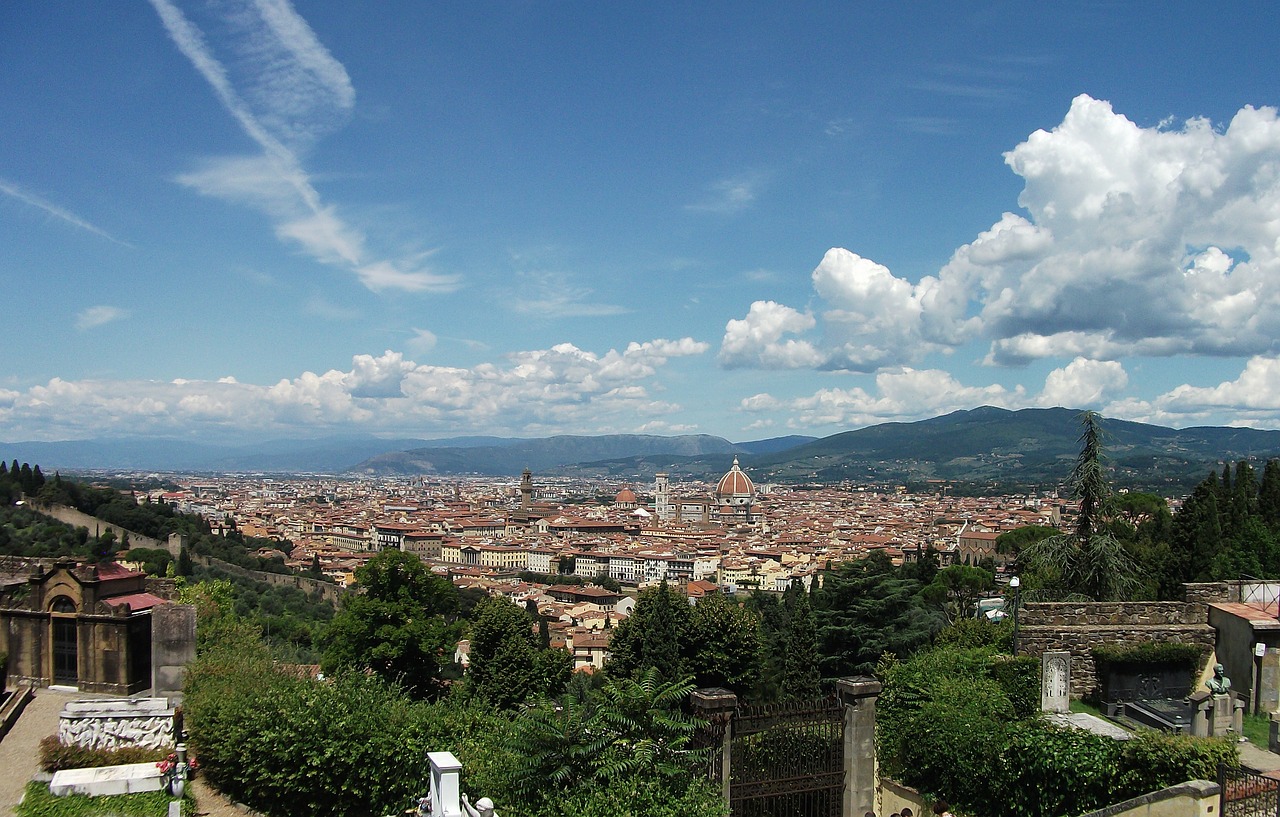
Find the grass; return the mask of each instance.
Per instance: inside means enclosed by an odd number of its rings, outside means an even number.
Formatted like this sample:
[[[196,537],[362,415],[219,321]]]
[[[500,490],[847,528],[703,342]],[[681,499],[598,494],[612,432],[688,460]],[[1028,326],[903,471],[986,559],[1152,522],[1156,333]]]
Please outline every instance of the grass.
[[[56,796],[50,793],[47,783],[33,782],[28,784],[23,801],[16,809],[17,817],[119,817],[167,817],[169,805],[173,798],[165,792],[149,792],[133,794],[95,797],[80,795]],[[190,797],[183,797],[182,814],[187,817],[194,814],[194,804]]]
[[[1270,714],[1244,714],[1242,728],[1244,735],[1254,746],[1266,750],[1269,746],[1270,724]]]
[[[1107,717],[1103,714],[1102,710],[1079,699],[1071,699],[1069,705],[1071,712],[1082,713],[1087,713],[1102,718]]]

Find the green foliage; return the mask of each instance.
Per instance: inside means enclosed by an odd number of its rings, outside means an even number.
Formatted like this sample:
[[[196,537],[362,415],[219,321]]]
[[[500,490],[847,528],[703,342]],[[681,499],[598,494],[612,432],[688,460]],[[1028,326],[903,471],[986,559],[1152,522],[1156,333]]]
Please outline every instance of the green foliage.
[[[169,805],[174,799],[166,792],[160,791],[121,795],[91,797],[84,795],[55,796],[50,791],[47,783],[33,781],[27,785],[22,802],[15,807],[16,817],[99,817],[106,814],[115,817],[167,817]],[[195,813],[194,801],[188,796],[181,801],[181,813],[188,816]]]
[[[1008,618],[1000,622],[993,622],[985,618],[966,618],[954,622],[941,630],[937,635],[934,642],[935,647],[956,647],[964,649],[994,647],[1003,651],[1011,649],[1012,631],[1012,621]]]
[[[1027,525],[999,534],[995,541],[995,548],[998,553],[1017,556],[1024,547],[1049,537],[1061,533],[1058,529],[1050,526],[1032,525]]]
[[[1235,744],[1145,731],[1129,741],[1116,741],[1081,730],[1056,728],[1038,719],[1038,674],[1034,659],[1003,656],[988,649],[935,648],[906,662],[882,661],[879,670],[885,687],[877,703],[877,737],[882,768],[896,779],[934,795],[943,795],[966,812],[997,816],[1044,817],[1078,814],[1198,776],[1213,776],[1218,763],[1238,764]]]
[[[631,778],[612,780],[604,784],[587,784],[554,798],[541,798],[536,813],[544,817],[727,817],[728,809],[719,790],[705,780],[695,780],[688,786],[674,790],[660,782],[639,776]]]
[[[1039,711],[1041,694],[1040,674],[1041,668],[1040,659],[1033,656],[1011,656],[997,654],[992,656],[988,668],[990,675],[997,683],[1013,707],[1015,718],[1031,718]]]
[[[691,607],[685,597],[664,583],[641,592],[631,616],[618,625],[610,641],[611,658],[606,668],[611,676],[639,678],[649,668],[657,669],[660,678],[671,680],[690,675],[694,676],[696,686],[722,686],[746,697],[759,682],[762,650],[760,623],[756,608],[745,606],[736,599],[717,593],[709,594]]]
[[[117,749],[91,748],[61,743],[56,736],[51,735],[41,740],[39,747],[39,760],[41,769],[50,773],[66,769],[75,769],[148,762],[164,760],[169,750],[151,749],[134,746],[128,746]]]
[[[1074,529],[1071,533],[1051,536],[1026,545],[1021,551],[1020,560],[1028,569],[1029,586],[1046,594],[1061,596],[1080,594],[1099,600],[1117,600],[1130,598],[1138,588],[1139,568],[1128,548],[1114,535],[1109,526],[1111,509],[1103,447],[1104,436],[1099,415],[1091,411],[1081,413],[1080,451],[1070,477],[1073,498],[1079,502]]]
[[[557,701],[548,700],[521,712],[514,720],[510,743],[514,759],[511,778],[513,789],[524,798],[555,798],[585,785],[608,785],[638,778],[659,781],[672,792],[688,788],[701,755],[689,746],[698,723],[681,712],[682,703],[694,687],[689,680],[663,682],[655,668],[647,668],[638,679],[616,678],[585,702],[566,696]]]
[[[921,596],[941,611],[949,623],[973,617],[978,599],[995,587],[993,572],[978,567],[963,565],[953,565],[937,572],[931,583],[921,590]]]
[[[813,597],[821,671],[824,681],[848,675],[869,674],[883,654],[907,655],[926,644],[943,623],[941,614],[927,606],[918,594],[920,587],[917,580],[898,578],[887,556],[878,552],[865,559],[845,563],[825,575],[822,587]]]
[[[450,660],[462,627],[452,618],[458,607],[458,592],[448,580],[430,573],[416,556],[395,550],[382,552],[356,571],[357,580],[365,592],[348,596],[320,640],[325,671],[331,673],[343,668],[373,671],[385,680],[402,684],[411,693],[420,697],[433,697],[442,691],[442,665]]]
[[[543,648],[535,632],[533,619],[521,608],[501,597],[494,597],[481,602],[475,610],[476,617],[471,630],[470,668],[466,683],[469,691],[502,709],[513,709],[528,700],[542,696],[558,694],[564,687],[572,671],[572,658],[565,650]]]
[[[1184,667],[1190,672],[1198,671],[1203,665],[1208,656],[1209,649],[1201,645],[1172,642],[1144,642],[1134,645],[1102,644],[1092,648],[1091,652],[1100,675],[1111,665],[1126,664],[1164,664]]]

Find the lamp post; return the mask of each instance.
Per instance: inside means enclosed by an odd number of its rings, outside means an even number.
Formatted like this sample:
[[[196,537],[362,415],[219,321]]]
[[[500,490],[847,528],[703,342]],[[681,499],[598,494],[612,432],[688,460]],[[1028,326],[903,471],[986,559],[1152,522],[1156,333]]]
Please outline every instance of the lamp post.
[[[1013,616],[1012,653],[1015,657],[1018,652],[1018,611],[1020,599],[1020,586],[1021,584],[1019,576],[1015,576],[1010,579],[1009,585],[1014,591]]]

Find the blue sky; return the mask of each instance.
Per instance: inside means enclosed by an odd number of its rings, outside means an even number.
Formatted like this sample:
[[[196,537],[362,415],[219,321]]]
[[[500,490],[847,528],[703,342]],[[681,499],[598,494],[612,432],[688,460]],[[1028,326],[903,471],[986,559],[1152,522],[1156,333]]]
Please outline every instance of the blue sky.
[[[1174,425],[1280,426],[1280,132],[1275,10],[1267,4],[1164,4],[1155,18],[1144,4],[374,3],[238,0],[18,3],[1,5],[0,278],[9,325],[0,360],[0,438],[12,441],[143,435],[223,441],[350,432],[415,436],[705,432],[740,441],[796,433],[816,435],[984,405],[1094,407],[1109,416]]]

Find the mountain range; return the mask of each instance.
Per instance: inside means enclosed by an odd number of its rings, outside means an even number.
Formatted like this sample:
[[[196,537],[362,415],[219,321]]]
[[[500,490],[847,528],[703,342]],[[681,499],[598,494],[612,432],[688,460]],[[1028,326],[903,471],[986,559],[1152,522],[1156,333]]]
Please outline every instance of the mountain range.
[[[662,470],[674,479],[713,479],[729,468],[735,456],[757,482],[846,482],[877,484],[947,481],[979,488],[1052,487],[1067,479],[1078,450],[1079,412],[1064,408],[1009,410],[983,406],[917,422],[887,423],[819,438],[795,436],[736,443],[710,435],[567,435],[530,439],[477,436],[430,440],[348,436],[227,446],[147,438],[56,442],[0,443],[0,459],[39,463],[45,471],[123,470],[169,472],[312,473],[362,475],[517,475],[526,467],[539,474],[646,481]],[[1248,458],[1258,463],[1280,455],[1280,431],[1216,427],[1177,429],[1120,420],[1104,420],[1113,484],[1146,488],[1189,487],[1225,462]]]

